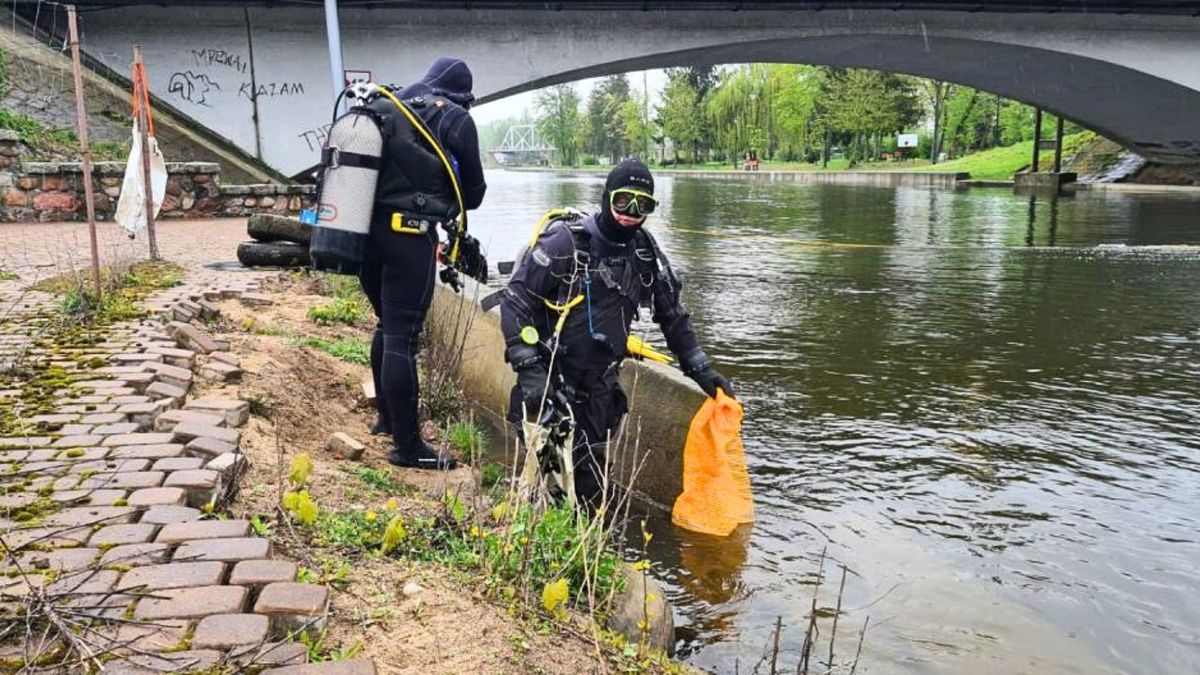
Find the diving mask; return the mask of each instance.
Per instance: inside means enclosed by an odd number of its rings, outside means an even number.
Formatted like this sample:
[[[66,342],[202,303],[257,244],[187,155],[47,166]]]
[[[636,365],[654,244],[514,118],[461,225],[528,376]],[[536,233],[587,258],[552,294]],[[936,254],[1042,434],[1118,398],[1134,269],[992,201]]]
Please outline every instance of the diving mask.
[[[656,199],[648,193],[628,188],[621,188],[610,192],[610,206],[618,213],[630,216],[646,216],[653,213],[658,203]]]

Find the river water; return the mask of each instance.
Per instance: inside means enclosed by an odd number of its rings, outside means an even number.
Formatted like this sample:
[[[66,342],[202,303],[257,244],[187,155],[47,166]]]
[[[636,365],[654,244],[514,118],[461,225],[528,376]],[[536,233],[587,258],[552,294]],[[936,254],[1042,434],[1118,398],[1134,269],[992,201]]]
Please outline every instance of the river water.
[[[796,670],[822,549],[827,556],[819,603],[831,615],[842,564],[848,569],[834,655],[835,672],[848,672],[864,622],[869,618],[858,673],[1200,673],[1200,228],[1200,202],[1172,196],[1089,193],[1038,201],[1001,189],[950,190],[791,184],[662,176],[657,190],[663,205],[649,225],[685,279],[685,299],[707,352],[734,383],[746,410],[744,437],[756,503],[756,523],[726,540],[687,534],[662,521],[654,523],[654,574],[671,589],[682,657],[713,672],[750,672],[770,647],[776,619],[781,616],[780,672]],[[495,261],[510,259],[542,211],[556,205],[595,205],[603,178],[491,171],[487,200],[472,225]],[[825,672],[831,624],[824,618],[810,672]]]

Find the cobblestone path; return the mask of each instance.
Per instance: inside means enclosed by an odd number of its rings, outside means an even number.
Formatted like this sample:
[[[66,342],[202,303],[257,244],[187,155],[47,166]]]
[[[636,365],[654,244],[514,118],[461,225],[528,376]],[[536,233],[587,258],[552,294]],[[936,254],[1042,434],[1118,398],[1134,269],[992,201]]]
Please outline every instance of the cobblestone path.
[[[48,341],[58,300],[47,294],[25,291],[17,281],[0,282],[0,372],[13,371],[20,377],[0,393],[0,406],[16,431],[0,439],[0,672],[57,673],[263,672],[275,675],[374,675],[375,667],[370,661],[307,664],[307,649],[293,638],[302,630],[319,630],[329,608],[328,590],[323,586],[296,582],[297,564],[272,557],[270,540],[255,536],[250,522],[212,517],[211,506],[230,496],[246,461],[237,444],[249,411],[245,401],[197,398],[189,395],[196,380],[236,381],[241,372],[236,358],[204,331],[203,320],[215,315],[217,299],[240,297],[247,305],[263,299],[254,292],[269,273],[213,270],[199,266],[204,255],[193,250],[184,284],[150,296],[145,303],[155,313],[144,321],[121,323],[59,345]],[[168,235],[165,250],[185,249]]]

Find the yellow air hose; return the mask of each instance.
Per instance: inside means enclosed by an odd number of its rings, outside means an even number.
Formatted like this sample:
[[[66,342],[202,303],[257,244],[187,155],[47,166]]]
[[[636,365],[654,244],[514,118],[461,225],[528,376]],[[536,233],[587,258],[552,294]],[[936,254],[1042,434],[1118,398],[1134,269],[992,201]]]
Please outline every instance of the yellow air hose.
[[[450,179],[459,209],[461,224],[452,243],[449,259],[452,265],[457,262],[461,239],[467,230],[467,213],[462,196],[461,188],[451,162],[446,155],[440,144],[429,131],[421,120],[400,100],[384,87],[380,85],[376,85],[377,90],[394,104],[432,148],[441,161]]]

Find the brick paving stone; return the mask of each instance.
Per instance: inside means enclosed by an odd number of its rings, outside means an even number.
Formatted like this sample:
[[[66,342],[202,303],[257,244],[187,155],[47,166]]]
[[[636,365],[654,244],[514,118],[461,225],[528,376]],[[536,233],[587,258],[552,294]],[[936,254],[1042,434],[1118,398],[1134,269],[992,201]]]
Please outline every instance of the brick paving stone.
[[[199,673],[210,672],[217,667],[222,658],[222,653],[212,650],[189,650],[184,651],[151,655],[135,655],[119,661],[115,661],[105,665],[104,675],[161,675],[165,673]]]
[[[336,662],[326,662],[288,666],[277,668],[272,668],[264,671],[259,675],[377,675],[377,671],[373,662],[363,659],[350,661]]]
[[[39,495],[32,493],[15,492],[13,493],[0,495],[0,509],[13,510],[19,510],[39,500]]]
[[[179,546],[174,555],[172,560],[181,561],[199,561],[208,560],[235,561],[267,558],[270,554],[270,540],[250,537],[246,538],[212,539],[187,541]]]
[[[74,462],[84,462],[104,459],[111,449],[100,447],[93,448],[73,448],[60,451],[56,457],[57,460]]]
[[[110,458],[132,458],[157,459],[169,457],[179,457],[185,455],[185,447],[181,444],[153,444],[149,445],[138,445],[113,448],[110,453]]]
[[[101,459],[85,462],[74,462],[69,465],[69,473],[99,472],[108,473],[143,471],[149,468],[150,460],[144,459]]]
[[[167,332],[184,348],[205,354],[215,351],[220,351],[218,343],[208,334],[192,325],[178,321],[171,321],[166,325]]]
[[[246,560],[236,564],[231,572],[229,584],[259,587],[278,582],[294,582],[298,571],[298,564],[294,562],[285,560]]]
[[[149,372],[159,375],[157,379],[183,388],[187,388],[193,380],[193,376],[192,372],[189,368],[176,366],[163,363],[157,363],[147,362],[142,365],[143,371]]]
[[[229,352],[220,351],[218,352],[214,352],[209,355],[210,359],[226,363],[235,366],[240,367],[240,359],[235,355]]]
[[[156,431],[164,432],[172,430],[179,424],[189,422],[209,426],[222,426],[225,422],[224,415],[216,415],[196,410],[188,410],[185,405],[184,409],[169,410],[162,413],[154,420],[154,427]]]
[[[199,370],[199,375],[205,379],[216,382],[235,382],[241,379],[243,372],[239,367],[219,361],[209,361],[201,366]]]
[[[144,512],[139,522],[145,523],[164,524],[191,522],[200,520],[203,514],[200,510],[184,506],[168,505],[157,505],[151,507]]]
[[[324,586],[292,582],[275,582],[267,585],[262,589],[254,606],[254,612],[271,616],[272,634],[282,638],[297,631],[308,630],[318,632],[323,628],[329,601],[328,589]]]
[[[132,353],[116,354],[109,359],[116,363],[133,363],[154,362],[163,362],[163,355],[159,354],[143,352],[136,352]]]
[[[81,416],[75,413],[60,413],[56,414],[42,414],[27,418],[26,422],[48,428],[61,428],[62,425],[78,421]]]
[[[122,489],[98,489],[96,490],[67,490],[51,492],[49,498],[57,502],[97,506],[112,506],[120,500],[125,499],[128,493]]]
[[[142,372],[140,365],[132,365],[129,363],[125,363],[122,365],[108,366],[97,369],[95,372],[108,374],[119,375]],[[141,364],[138,360],[137,364]]]
[[[183,489],[171,487],[160,487],[158,488],[147,488],[136,490],[129,494],[127,501],[128,505],[132,507],[166,505],[183,505],[186,497]],[[172,461],[170,460],[158,460],[162,461]]]
[[[5,536],[5,544],[11,550],[18,550],[31,546],[37,546],[41,548],[57,548],[83,546],[91,534],[91,527],[82,527],[71,529],[65,529],[57,527],[42,527],[10,531]],[[246,557],[266,557],[264,555]]]
[[[56,431],[62,436],[82,436],[91,435],[94,425],[90,424],[85,424],[77,423],[75,424],[68,424],[61,427]]]
[[[152,469],[166,472],[188,470],[194,470],[203,468],[204,463],[202,459],[193,457],[174,457],[172,458],[165,458],[155,461]]]
[[[110,403],[93,403],[89,404],[79,403],[75,404],[59,405],[60,412],[69,413],[78,413],[85,416],[81,420],[87,424],[86,415],[96,415],[116,412],[118,405]]]
[[[126,386],[125,381],[119,377],[112,379],[96,379],[76,382],[74,386],[84,389],[90,389],[98,391],[121,389]]]
[[[171,347],[155,346],[147,349],[147,352],[163,356],[164,362],[177,367],[185,368],[189,368],[194,364],[195,352],[188,350]]]
[[[204,468],[215,471],[224,475],[230,475],[237,466],[245,460],[245,455],[240,452],[228,453],[215,457],[206,464]]]
[[[247,537],[250,532],[250,523],[246,520],[212,520],[195,523],[190,523],[166,525],[159,534],[155,541],[168,544],[181,543],[189,540],[235,538]]]
[[[75,594],[101,594],[110,591],[116,583],[119,576],[118,572],[107,570],[101,570],[83,569],[61,575],[45,589],[50,593]]]
[[[116,586],[117,591],[144,587],[148,592],[163,589],[221,585],[227,564],[219,561],[204,562],[170,563],[151,565],[133,568],[124,574]]]
[[[0,448],[16,448],[21,449],[47,446],[51,444],[52,438],[45,436],[31,436],[27,437],[12,437],[0,438]]]
[[[176,403],[185,397],[187,392],[182,388],[162,382],[155,382],[147,387],[145,390],[146,395],[150,396],[155,399],[173,399]]]
[[[143,428],[141,424],[130,422],[121,422],[123,423],[108,424],[97,426],[92,430],[92,434],[105,436],[134,434]]]
[[[221,475],[215,471],[204,469],[175,471],[167,475],[164,483],[164,487],[181,487],[187,492],[187,502],[189,506],[200,508],[211,502],[222,488]]]
[[[100,562],[101,566],[116,565],[127,565],[131,566],[152,565],[165,561],[169,558],[170,548],[167,544],[153,543],[141,543],[117,546],[104,553]]]
[[[143,395],[128,395],[114,396],[108,399],[109,402],[120,405],[136,404],[152,402],[152,400],[149,396]]]
[[[193,634],[192,647],[199,649],[214,649],[226,651],[234,648],[257,645],[266,641],[270,621],[265,615],[245,614],[221,614],[204,617],[198,624]]]
[[[84,506],[64,509],[47,516],[44,521],[47,526],[56,527],[79,527],[98,524],[120,524],[132,522],[137,516],[137,511],[131,507],[101,506]]]
[[[275,667],[305,664],[309,656],[307,650],[302,643],[294,642],[267,642],[260,645],[230,649],[228,657],[229,661],[240,667],[247,668],[254,666],[261,667]]]
[[[236,445],[240,437],[240,432],[236,430],[209,425],[183,422],[173,428],[174,442],[186,443],[197,438],[210,438]]]
[[[96,547],[110,545],[121,545],[143,543],[148,543],[153,539],[158,529],[158,525],[148,524],[123,524],[107,526],[96,531],[89,540],[89,546]]]
[[[365,445],[344,432],[336,432],[329,437],[326,445],[327,449],[336,457],[349,460],[357,460],[361,457],[365,450]]]
[[[31,551],[23,554],[20,558],[20,563],[25,570],[53,570],[70,572],[88,568],[100,554],[99,548],[66,548],[49,551]]]
[[[140,472],[116,473],[97,474],[82,481],[78,487],[82,489],[103,488],[120,488],[133,489],[151,487],[159,487],[166,476],[162,472],[150,471],[142,471]]]
[[[225,425],[229,427],[240,427],[248,421],[249,415],[249,403],[238,399],[196,399],[184,404],[184,410],[195,411],[207,414],[220,416],[225,419]]]
[[[107,649],[137,650],[143,652],[176,651],[179,646],[184,644],[191,622],[187,620],[158,620],[149,625],[125,623],[114,625],[91,626],[88,635]],[[106,664],[105,674],[111,673],[120,662],[111,661]]]
[[[82,424],[97,425],[105,425],[122,423],[127,420],[126,415],[114,411],[108,412],[100,412],[84,414],[79,421]]]
[[[185,618],[198,618],[218,614],[230,614],[239,613],[244,609],[247,598],[247,588],[236,586],[213,585],[199,587],[167,589],[153,593],[156,597],[147,597],[140,600],[134,611],[134,618],[144,620]]]
[[[172,435],[168,433],[131,433],[105,437],[102,443],[91,444],[94,445],[102,445],[107,447],[141,445],[149,445],[168,444],[172,442]]]
[[[83,448],[102,445],[105,437],[97,435],[87,434],[89,435],[78,435],[64,436],[55,441],[51,446],[53,448]]]
[[[190,455],[206,459],[211,459],[223,454],[237,451],[237,445],[213,438],[201,437],[188,442],[186,446],[186,450]]]
[[[128,387],[132,389],[136,392],[145,392],[149,387],[158,381],[158,376],[151,372],[141,372],[122,375]]]

